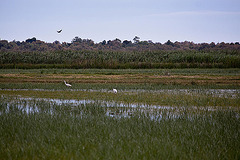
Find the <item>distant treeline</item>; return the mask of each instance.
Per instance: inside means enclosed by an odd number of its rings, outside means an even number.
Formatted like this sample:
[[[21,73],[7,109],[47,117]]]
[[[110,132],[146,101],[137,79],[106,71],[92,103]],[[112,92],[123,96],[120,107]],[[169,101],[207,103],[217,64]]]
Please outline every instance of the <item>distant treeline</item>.
[[[158,43],[154,43],[151,41],[140,41],[138,37],[134,37],[133,42],[128,40],[122,41],[118,39],[110,41],[105,41],[98,43],[94,43],[92,40],[75,37],[70,44],[65,42],[61,43],[57,41],[50,43],[46,43],[35,38],[28,39],[24,42],[14,41],[10,42],[3,40],[0,41],[0,68],[240,68],[240,45],[238,42],[232,43],[206,43],[196,44],[192,42],[171,42],[169,39],[165,44]]]

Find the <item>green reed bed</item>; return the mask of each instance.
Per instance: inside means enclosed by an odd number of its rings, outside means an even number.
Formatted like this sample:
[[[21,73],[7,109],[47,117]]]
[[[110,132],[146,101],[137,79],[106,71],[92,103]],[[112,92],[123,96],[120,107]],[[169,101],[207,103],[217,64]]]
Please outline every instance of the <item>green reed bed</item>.
[[[48,68],[46,69],[55,68],[72,68],[70,69],[91,68],[126,69],[130,68],[135,69],[140,68],[144,69],[145,68],[239,68],[240,60],[239,52],[237,51],[233,52],[229,51],[193,51],[189,50],[179,51],[161,51],[163,50],[155,51],[111,51],[79,51],[81,50],[75,51],[70,50],[66,51],[38,52],[37,51],[33,52],[30,51],[26,52],[11,51],[9,52],[0,52],[0,68],[17,68],[21,69]]]
[[[154,110],[154,115],[161,115],[161,118],[152,118],[152,115],[137,108],[133,109],[125,108],[132,111],[131,116],[119,118],[107,116],[108,109],[115,110],[113,105],[111,109],[97,102],[84,105],[58,104],[36,99],[28,100],[16,97],[0,96],[0,159],[239,159],[240,155],[240,126],[239,111],[227,110],[206,111],[202,112],[197,110],[194,112],[188,108],[184,109],[175,117],[169,118],[170,110]]]

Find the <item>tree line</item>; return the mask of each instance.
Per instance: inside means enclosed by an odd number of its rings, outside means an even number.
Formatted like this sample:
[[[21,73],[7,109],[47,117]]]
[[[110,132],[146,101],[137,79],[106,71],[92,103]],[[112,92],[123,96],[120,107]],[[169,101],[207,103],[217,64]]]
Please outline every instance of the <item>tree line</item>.
[[[107,40],[109,41],[103,40],[102,42],[96,43],[90,39],[83,39],[77,36],[72,39],[71,43],[55,41],[53,43],[49,43],[39,40],[34,37],[21,42],[16,40],[10,41],[4,40],[0,40],[0,52],[28,52],[37,51],[41,52],[52,51],[81,50],[87,50],[96,51],[100,50],[107,51],[105,50],[112,51],[141,51],[157,51],[162,50],[166,51],[181,50],[209,51],[226,51],[236,53],[240,53],[240,46],[239,42],[231,43],[223,43],[225,42],[217,43],[196,43],[187,41],[181,42],[173,42],[169,40],[163,44],[158,42],[155,43],[150,40],[146,41],[141,41],[139,36],[134,36],[133,41],[129,40],[125,40],[121,41],[121,40],[117,38],[113,40]]]
[[[48,43],[38,40],[34,37],[21,42],[17,41],[13,41],[9,42],[5,40],[0,40],[0,68],[21,68],[25,69],[30,68],[108,68],[114,69],[137,68],[240,68],[240,45],[238,42],[232,43],[225,43],[223,42],[215,44],[214,42],[210,43],[195,43],[186,41],[184,42],[172,42],[169,40],[163,44],[159,43],[153,43],[151,40],[147,41],[141,41],[139,37],[135,36],[133,41],[127,40],[122,41],[119,39],[104,41],[96,43],[90,39],[84,39],[77,37],[73,38],[71,43],[55,41],[52,43]]]

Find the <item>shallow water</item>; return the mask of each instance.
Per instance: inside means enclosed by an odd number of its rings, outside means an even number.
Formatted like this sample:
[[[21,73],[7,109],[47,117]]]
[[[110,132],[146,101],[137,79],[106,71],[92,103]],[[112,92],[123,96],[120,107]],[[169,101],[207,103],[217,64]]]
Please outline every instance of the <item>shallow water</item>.
[[[161,120],[163,117],[169,119],[174,119],[179,118],[185,114],[185,111],[191,111],[194,115],[189,114],[184,118],[190,119],[198,113],[203,112],[213,112],[224,108],[220,107],[198,107],[194,106],[190,107],[181,106],[183,107],[175,106],[169,106],[151,105],[132,103],[127,103],[129,104],[118,102],[110,101],[78,100],[71,99],[69,100],[56,99],[38,98],[30,98],[18,97],[7,104],[7,109],[6,107],[5,113],[10,113],[11,105],[16,106],[19,111],[24,113],[31,114],[42,112],[42,111],[38,106],[39,102],[44,102],[44,104],[49,106],[45,113],[51,114],[55,114],[55,110],[51,107],[54,105],[63,106],[71,106],[73,110],[78,106],[86,106],[89,104],[95,104],[99,106],[99,107],[103,107],[107,108],[105,114],[107,116],[115,118],[129,118],[133,116],[137,112],[142,114],[140,115],[147,115],[153,120]],[[235,117],[239,118],[240,116],[238,111]],[[228,107],[230,108],[224,109],[226,110],[228,109],[235,110],[235,108]],[[0,110],[0,115],[2,114]],[[82,117],[81,115],[78,116]]]

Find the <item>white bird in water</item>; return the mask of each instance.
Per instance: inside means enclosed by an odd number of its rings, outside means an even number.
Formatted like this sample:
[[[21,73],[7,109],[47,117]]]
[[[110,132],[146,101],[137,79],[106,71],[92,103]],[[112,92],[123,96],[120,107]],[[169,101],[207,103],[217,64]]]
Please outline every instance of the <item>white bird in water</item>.
[[[58,30],[57,33],[61,33],[62,29],[60,30]]]
[[[113,91],[116,95],[117,92],[117,89],[113,89]]]
[[[66,83],[65,79],[64,82],[67,87],[71,87],[73,85]]]

